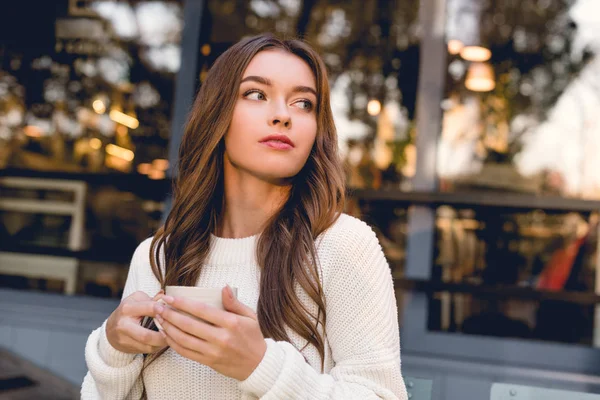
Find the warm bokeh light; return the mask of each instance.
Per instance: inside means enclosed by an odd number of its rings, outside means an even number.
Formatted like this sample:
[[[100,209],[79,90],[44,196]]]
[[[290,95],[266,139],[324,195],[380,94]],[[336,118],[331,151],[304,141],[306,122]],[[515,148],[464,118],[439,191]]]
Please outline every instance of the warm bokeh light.
[[[89,142],[90,147],[95,150],[99,150],[100,149],[102,145],[102,141],[100,139],[96,138],[92,138]]]
[[[141,163],[143,164],[139,164],[137,168],[138,173],[145,175],[148,175],[153,169],[151,164],[149,163]]]
[[[112,109],[109,114],[110,119],[131,129],[136,129],[139,125],[139,121],[135,118],[120,111]]]
[[[122,172],[129,173],[130,171],[131,166],[131,162],[127,160],[118,157],[112,156],[109,154],[105,159],[105,163],[107,167],[118,170]]]
[[[448,41],[448,52],[453,55],[455,55],[459,54],[464,47],[464,45],[462,41],[455,39],[453,39]]]
[[[406,163],[402,169],[403,174],[407,177],[411,178],[416,175],[416,159],[417,155],[416,146],[413,144],[408,144],[405,150]]]
[[[165,179],[166,175],[164,171],[154,169],[150,171],[150,172],[148,175],[149,178],[154,180],[158,180]]]
[[[378,116],[381,111],[381,104],[378,100],[374,99],[368,102],[367,108],[367,112],[372,116]]]
[[[23,132],[24,132],[26,136],[33,138],[38,138],[42,136],[42,130],[38,127],[34,125],[28,125],[23,128]]]
[[[95,112],[99,114],[104,114],[106,111],[106,107],[102,100],[101,100],[98,99],[93,102],[92,106]]]
[[[474,63],[469,66],[465,83],[466,88],[472,91],[479,92],[487,92],[493,90],[495,87],[496,83],[495,83],[493,67],[489,64],[485,63]]]
[[[106,147],[106,152],[111,155],[122,159],[127,161],[131,161],[134,159],[134,155],[133,151],[124,148],[113,144],[108,144]]]
[[[462,58],[468,61],[477,62],[483,62],[488,61],[491,57],[491,51],[485,47],[477,46],[465,46],[460,50],[460,54]]]
[[[164,159],[155,159],[152,163],[152,167],[155,169],[163,171],[165,171],[169,168],[169,164],[168,160]]]

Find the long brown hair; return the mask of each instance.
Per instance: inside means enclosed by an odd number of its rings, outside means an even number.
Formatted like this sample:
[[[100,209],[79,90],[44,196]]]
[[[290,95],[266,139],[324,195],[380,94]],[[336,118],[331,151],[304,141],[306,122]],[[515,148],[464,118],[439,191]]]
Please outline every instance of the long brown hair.
[[[179,152],[178,174],[174,182],[173,206],[164,224],[154,236],[150,250],[152,271],[163,288],[168,285],[194,286],[197,282],[210,246],[211,233],[217,233],[219,219],[224,205],[223,169],[224,137],[229,128],[243,73],[254,56],[261,51],[273,49],[283,50],[299,57],[309,65],[315,77],[318,95],[316,112],[317,118],[317,136],[308,160],[298,175],[293,178],[289,196],[282,208],[269,220],[257,243],[256,256],[261,269],[260,292],[257,309],[258,321],[264,336],[280,341],[290,341],[286,327],[291,329],[317,349],[321,357],[321,369],[324,365],[325,335],[319,333],[319,324],[325,333],[326,316],[325,302],[314,241],[316,237],[333,224],[343,209],[345,188],[343,171],[338,155],[337,135],[330,106],[330,95],[326,68],[320,56],[307,44],[300,40],[281,40],[269,34],[244,39],[232,46],[215,61],[197,95],[187,123]],[[296,283],[315,302],[318,311],[316,316],[302,304],[295,290]],[[160,353],[149,357],[155,359]]]

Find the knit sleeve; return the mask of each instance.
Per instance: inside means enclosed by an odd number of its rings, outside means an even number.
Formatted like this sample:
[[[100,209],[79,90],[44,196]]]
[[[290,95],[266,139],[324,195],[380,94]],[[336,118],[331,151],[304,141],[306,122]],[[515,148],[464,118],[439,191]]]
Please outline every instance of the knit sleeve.
[[[139,377],[143,364],[143,354],[130,354],[119,351],[110,344],[106,336],[106,320],[100,328],[93,331],[88,338],[85,350],[85,356],[88,372],[84,378],[81,390],[81,399],[89,400],[96,399],[139,399],[142,393],[142,385]],[[151,239],[147,239],[139,245],[134,254],[130,266],[123,294],[123,299],[141,289],[140,269],[148,268]]]
[[[264,400],[289,398],[316,399],[397,399],[404,400],[408,398],[401,373],[398,317],[394,289],[390,270],[375,234],[365,223],[353,219],[340,224],[345,229],[334,229],[322,244],[328,248],[325,253],[328,270],[324,286],[327,316],[327,339],[331,348],[334,366],[328,374],[321,374],[308,364],[300,352],[289,343],[267,339],[267,351],[262,361],[252,374],[239,385],[242,390]]]

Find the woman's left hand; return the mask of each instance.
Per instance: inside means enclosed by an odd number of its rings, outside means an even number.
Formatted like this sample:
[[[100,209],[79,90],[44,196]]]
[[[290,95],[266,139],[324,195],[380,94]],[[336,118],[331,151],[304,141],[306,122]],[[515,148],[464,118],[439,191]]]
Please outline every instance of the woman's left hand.
[[[163,327],[163,333],[169,346],[182,356],[208,366],[226,376],[242,381],[249,377],[262,360],[266,351],[267,346],[254,311],[234,298],[230,288],[226,286],[222,292],[224,311],[192,299],[166,296],[162,298],[167,304],[176,309],[197,317],[200,321],[157,303],[155,307],[158,321]]]

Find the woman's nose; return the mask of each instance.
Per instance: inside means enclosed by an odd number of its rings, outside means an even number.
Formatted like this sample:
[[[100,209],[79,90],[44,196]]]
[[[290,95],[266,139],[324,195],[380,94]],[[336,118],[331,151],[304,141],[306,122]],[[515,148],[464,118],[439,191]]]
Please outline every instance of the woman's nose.
[[[278,125],[282,125],[288,129],[291,125],[291,116],[288,109],[286,102],[280,102],[275,106],[275,110],[273,111],[273,115],[271,119],[271,125],[275,126]]]

